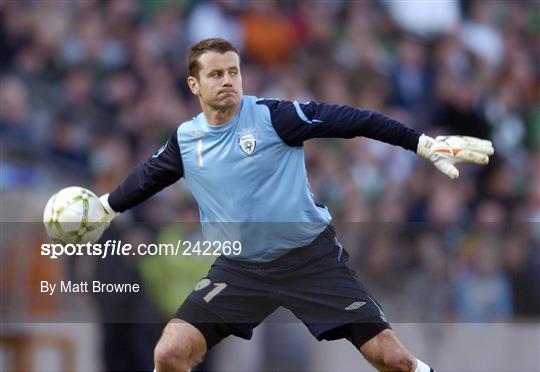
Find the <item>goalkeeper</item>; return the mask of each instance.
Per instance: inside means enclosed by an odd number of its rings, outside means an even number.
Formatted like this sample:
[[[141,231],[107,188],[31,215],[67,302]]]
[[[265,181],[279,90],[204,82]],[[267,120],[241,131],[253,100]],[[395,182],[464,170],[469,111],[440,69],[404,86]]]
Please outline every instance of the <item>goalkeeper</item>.
[[[304,161],[303,142],[312,138],[329,137],[349,138],[362,136],[400,146],[430,160],[441,171],[454,180],[459,174],[455,164],[462,162],[486,164],[493,151],[491,142],[469,137],[454,136],[431,138],[381,114],[351,107],[312,102],[302,103],[243,96],[239,53],[233,45],[222,39],[206,39],[192,46],[188,59],[189,76],[187,82],[193,94],[199,98],[202,111],[198,116],[178,126],[163,147],[136,168],[116,190],[100,198],[111,220],[117,214],[135,206],[182,177],[198,203],[203,230],[208,240],[224,239],[242,241],[242,251],[239,256],[219,257],[166,326],[154,352],[156,371],[186,371],[199,362],[207,351],[229,335],[250,339],[254,328],[280,306],[290,309],[318,340],[348,339],[372,365],[381,370],[430,372],[431,368],[411,355],[398,340],[385,318],[380,305],[362,284],[356,280],[345,265],[348,255],[336,238],[328,209],[314,201],[309,186]]]

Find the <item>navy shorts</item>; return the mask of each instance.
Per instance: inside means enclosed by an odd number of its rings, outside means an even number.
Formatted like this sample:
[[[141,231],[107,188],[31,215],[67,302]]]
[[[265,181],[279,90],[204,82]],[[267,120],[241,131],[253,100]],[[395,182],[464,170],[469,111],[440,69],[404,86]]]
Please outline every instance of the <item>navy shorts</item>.
[[[329,226],[310,245],[298,248],[269,263],[251,263],[234,260],[221,256],[214,263],[208,272],[208,276],[200,280],[192,292],[176,313],[174,317],[190,323],[199,329],[205,337],[208,350],[224,338],[232,334],[245,339],[251,339],[253,329],[280,306],[287,308],[306,325],[313,336],[320,340],[331,340],[346,338],[358,347],[385,329],[390,328],[379,305],[365,287],[356,278],[355,273],[346,266],[348,255],[336,238],[333,227]]]

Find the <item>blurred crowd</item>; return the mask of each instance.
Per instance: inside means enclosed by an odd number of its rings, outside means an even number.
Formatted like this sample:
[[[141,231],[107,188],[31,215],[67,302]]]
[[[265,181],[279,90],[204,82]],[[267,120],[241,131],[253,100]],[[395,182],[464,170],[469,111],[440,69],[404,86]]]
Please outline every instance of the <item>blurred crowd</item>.
[[[315,198],[328,205],[360,275],[388,306],[403,309],[413,296],[434,306],[411,310],[421,319],[479,321],[500,320],[540,315],[540,8],[536,1],[446,1],[442,2],[221,0],[214,1],[48,0],[0,0],[0,130],[2,149],[2,192],[50,193],[75,181],[101,194],[113,190],[136,164],[160,147],[176,126],[199,113],[198,100],[187,90],[185,57],[190,44],[207,37],[223,36],[241,49],[244,94],[302,101],[313,100],[351,105],[382,112],[428,135],[459,134],[490,138],[497,152],[487,167],[463,166],[459,181],[450,181],[425,162],[405,150],[362,138],[347,140],[313,140],[305,143],[306,163]],[[172,221],[198,221],[198,209],[183,183],[168,188],[123,218],[147,223],[149,234],[159,235],[162,224]],[[39,219],[40,203],[31,207],[9,210],[15,221],[23,210]]]

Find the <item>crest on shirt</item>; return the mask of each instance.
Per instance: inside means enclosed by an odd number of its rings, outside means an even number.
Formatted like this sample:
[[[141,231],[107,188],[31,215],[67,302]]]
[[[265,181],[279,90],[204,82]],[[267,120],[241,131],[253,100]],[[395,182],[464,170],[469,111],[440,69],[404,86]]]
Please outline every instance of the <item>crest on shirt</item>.
[[[240,137],[239,141],[239,145],[243,152],[244,151],[247,155],[251,155],[255,150],[256,146],[256,138],[254,134],[245,134]]]

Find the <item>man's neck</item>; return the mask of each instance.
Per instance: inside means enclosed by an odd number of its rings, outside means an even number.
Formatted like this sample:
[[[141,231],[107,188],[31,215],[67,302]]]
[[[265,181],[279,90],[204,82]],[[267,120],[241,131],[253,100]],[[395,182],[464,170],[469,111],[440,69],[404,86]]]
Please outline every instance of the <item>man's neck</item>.
[[[234,107],[223,109],[215,109],[208,106],[202,106],[202,111],[204,112],[207,122],[211,125],[221,125],[226,123],[230,121],[236,114],[240,108],[240,104]]]

